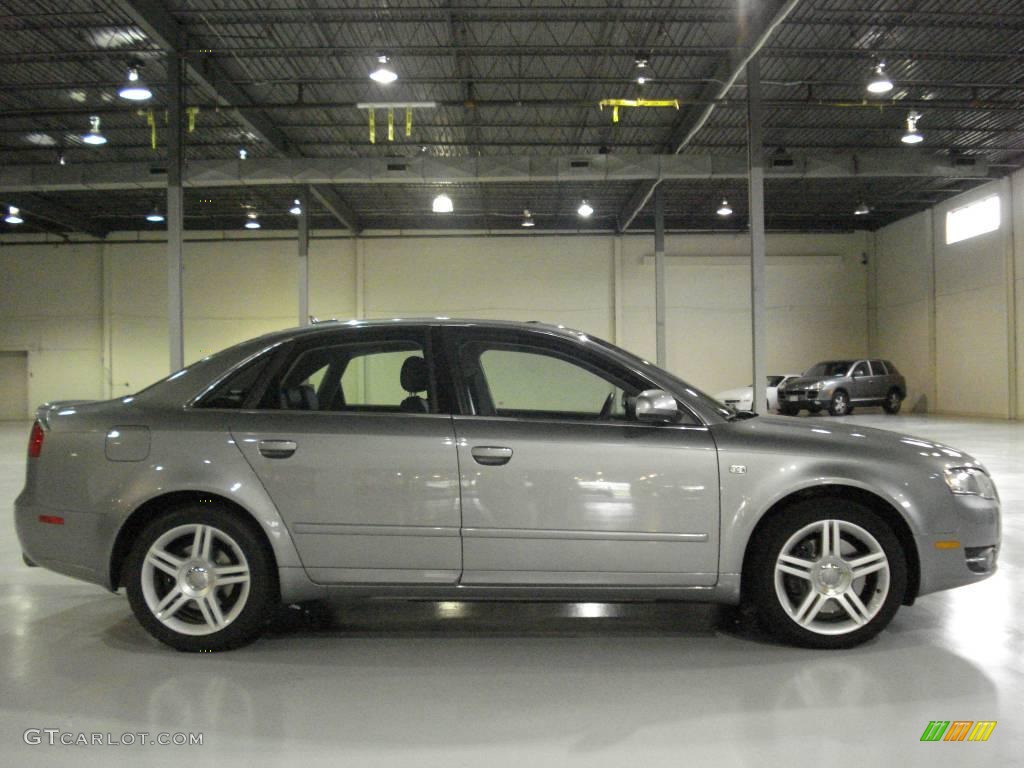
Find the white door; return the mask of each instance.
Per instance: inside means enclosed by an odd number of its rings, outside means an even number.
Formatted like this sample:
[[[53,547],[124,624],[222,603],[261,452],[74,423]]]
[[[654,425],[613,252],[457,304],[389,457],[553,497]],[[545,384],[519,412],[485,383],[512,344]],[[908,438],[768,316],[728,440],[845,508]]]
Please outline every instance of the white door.
[[[14,352],[8,352],[0,351],[0,420],[22,420],[30,417],[28,399],[28,363],[27,352],[20,351]]]

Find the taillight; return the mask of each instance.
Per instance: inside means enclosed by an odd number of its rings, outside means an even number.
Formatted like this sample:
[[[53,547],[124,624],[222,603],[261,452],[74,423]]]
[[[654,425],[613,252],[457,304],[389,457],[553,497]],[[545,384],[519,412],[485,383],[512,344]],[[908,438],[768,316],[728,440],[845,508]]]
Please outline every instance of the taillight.
[[[28,454],[29,458],[38,458],[41,453],[45,435],[43,428],[39,421],[35,421],[31,431],[28,450]]]

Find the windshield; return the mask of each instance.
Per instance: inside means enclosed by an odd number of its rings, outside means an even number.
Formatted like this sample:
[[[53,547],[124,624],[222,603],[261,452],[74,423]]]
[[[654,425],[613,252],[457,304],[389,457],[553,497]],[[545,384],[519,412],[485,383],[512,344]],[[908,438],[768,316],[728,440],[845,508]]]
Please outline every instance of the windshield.
[[[853,361],[828,361],[816,364],[804,373],[804,377],[827,377],[844,376],[851,366]]]

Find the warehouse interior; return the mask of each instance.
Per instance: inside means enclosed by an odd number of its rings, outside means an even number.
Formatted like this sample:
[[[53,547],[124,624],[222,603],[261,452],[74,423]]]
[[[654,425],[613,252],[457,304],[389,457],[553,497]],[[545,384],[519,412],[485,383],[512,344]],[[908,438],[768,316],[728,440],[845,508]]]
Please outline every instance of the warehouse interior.
[[[755,636],[712,605],[423,603],[344,608],[331,617],[285,616],[269,638],[234,655],[191,659],[156,646],[131,621],[122,597],[24,565],[11,523],[0,529],[0,645],[4,740],[27,761],[47,754],[21,737],[27,728],[207,730],[207,742],[188,759],[231,764],[352,761],[370,765],[535,761],[545,764],[808,763],[807,729],[832,721],[818,747],[864,761],[936,762],[919,733],[934,718],[998,720],[985,760],[1013,757],[1024,731],[1010,716],[1022,693],[1023,601],[1011,586],[1022,567],[1024,474],[1024,4],[991,1],[801,0],[320,1],[273,5],[246,0],[71,0],[23,4],[0,2],[0,461],[0,511],[8,514],[24,480],[25,442],[36,408],[44,402],[127,397],[181,367],[253,336],[319,319],[436,317],[536,320],[577,328],[656,362],[707,393],[745,385],[767,373],[800,373],[819,360],[876,357],[896,362],[908,383],[901,416],[866,407],[842,420],[947,442],[981,458],[999,486],[1004,514],[1000,574],[967,590],[924,597],[874,643],[840,655],[782,647]],[[123,748],[116,755],[160,762],[186,750]],[[80,764],[110,764],[110,747],[76,752]]]

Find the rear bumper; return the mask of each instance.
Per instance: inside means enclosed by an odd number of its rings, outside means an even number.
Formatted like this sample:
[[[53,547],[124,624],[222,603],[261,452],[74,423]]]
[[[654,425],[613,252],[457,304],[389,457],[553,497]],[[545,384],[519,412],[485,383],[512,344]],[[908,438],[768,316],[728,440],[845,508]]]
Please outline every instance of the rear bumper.
[[[14,506],[15,527],[24,557],[34,564],[62,574],[111,588],[108,562],[107,542],[112,541],[108,517],[101,514],[55,509],[33,504],[24,491],[17,499]],[[40,518],[64,520],[62,524],[43,522]]]

